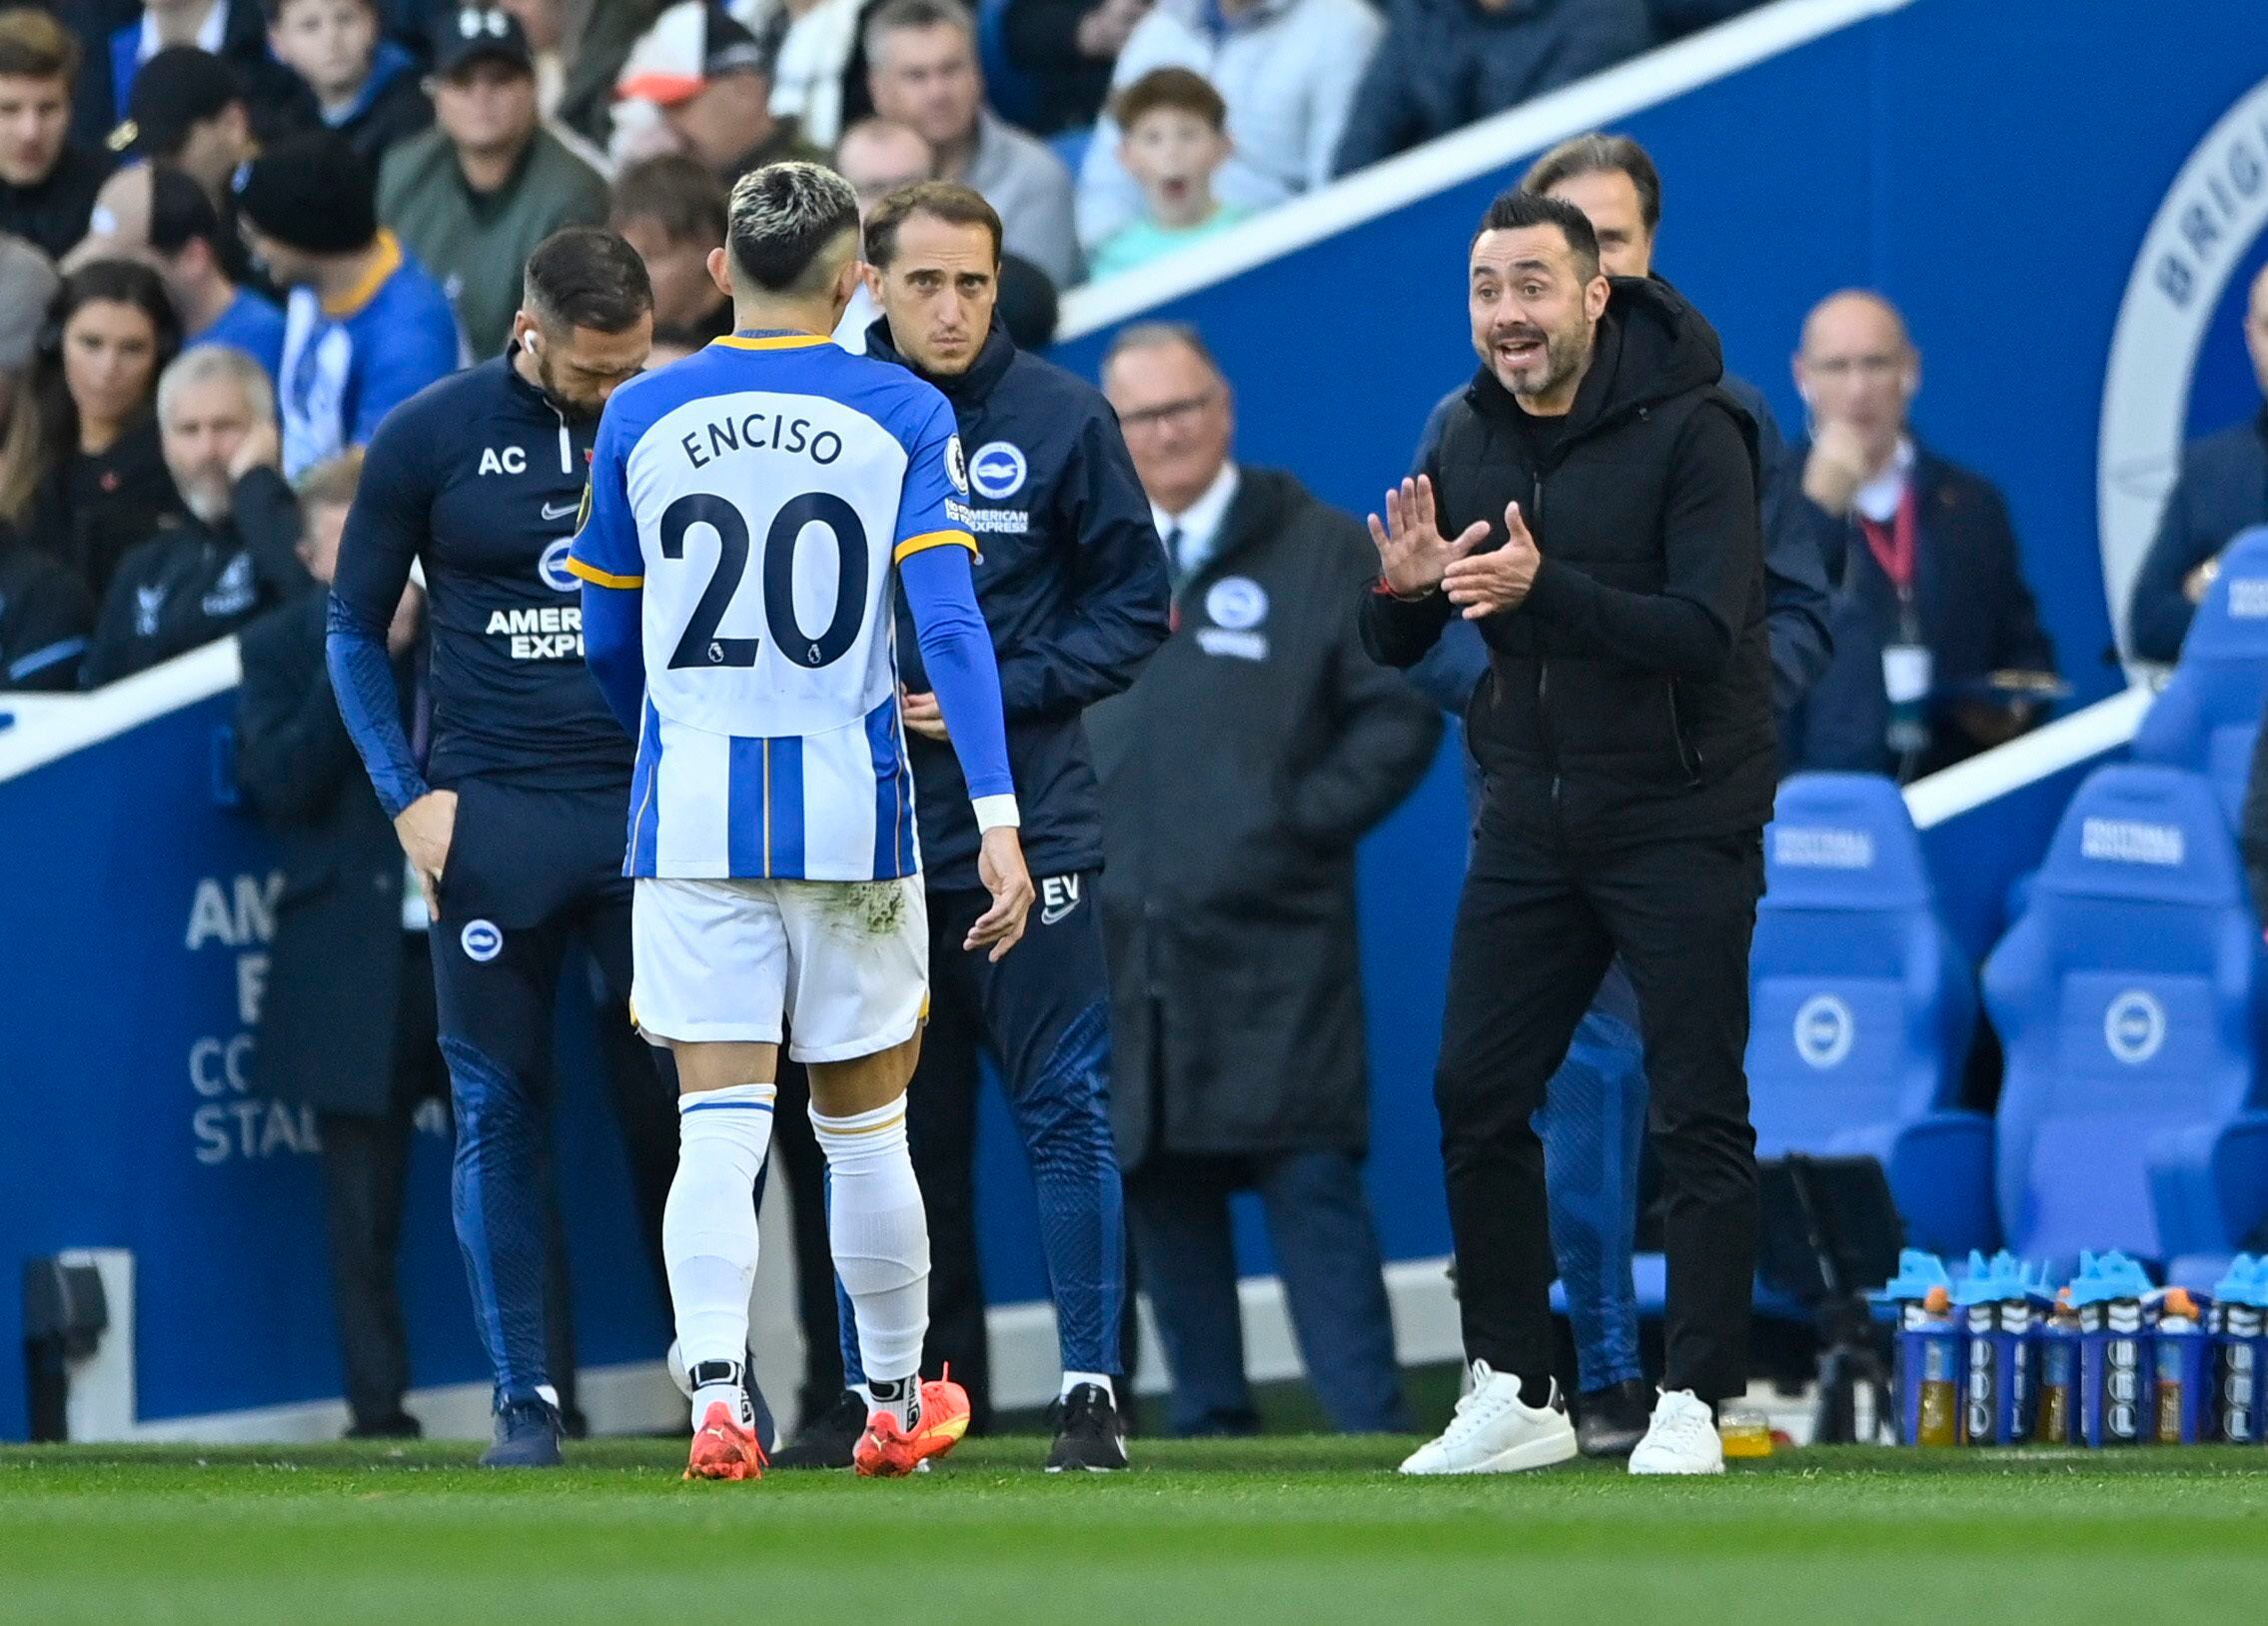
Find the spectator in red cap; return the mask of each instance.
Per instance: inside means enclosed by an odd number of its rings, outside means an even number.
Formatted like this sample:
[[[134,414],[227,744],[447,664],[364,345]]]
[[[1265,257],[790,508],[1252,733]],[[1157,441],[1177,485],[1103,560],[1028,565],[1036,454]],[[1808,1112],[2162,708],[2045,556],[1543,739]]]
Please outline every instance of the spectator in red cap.
[[[676,151],[704,163],[727,185],[748,171],[785,159],[823,161],[823,155],[806,143],[794,119],[775,118],[771,110],[772,78],[782,20],[775,12],[760,37],[736,22],[723,5],[706,0],[687,0],[666,10],[632,50],[619,78],[613,155],[624,160]]]

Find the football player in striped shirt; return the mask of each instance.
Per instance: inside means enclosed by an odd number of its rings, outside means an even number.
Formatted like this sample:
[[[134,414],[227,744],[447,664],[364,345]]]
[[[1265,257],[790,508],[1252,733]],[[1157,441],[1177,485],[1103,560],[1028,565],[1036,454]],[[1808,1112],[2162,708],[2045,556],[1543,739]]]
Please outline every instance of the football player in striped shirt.
[[[815,165],[781,162],[741,178],[711,271],[734,297],[736,333],[617,392],[599,426],[585,516],[567,565],[583,582],[585,656],[610,706],[637,738],[625,871],[633,877],[633,1007],[643,1033],[675,1054],[680,1081],[680,1159],[664,1220],[664,1246],[680,1345],[694,1388],[690,1477],[741,1479],[761,1471],[741,1376],[757,1241],[750,1196],[767,1152],[782,1029],[810,1073],[813,1130],[829,1161],[829,1243],[852,1308],[871,1412],[853,1458],[861,1474],[900,1475],[953,1445],[967,1426],[968,1402],[957,1384],[919,1381],[930,1257],[925,1213],[907,1148],[904,1099],[927,1001],[927,933],[892,633],[894,593],[903,591],[981,829],[980,878],[993,899],[964,944],[999,956],[1020,938],[1034,891],[1021,852],[993,648],[974,599],[965,469],[945,398],[905,370],[846,354],[828,340],[859,277],[857,197],[844,180]]]

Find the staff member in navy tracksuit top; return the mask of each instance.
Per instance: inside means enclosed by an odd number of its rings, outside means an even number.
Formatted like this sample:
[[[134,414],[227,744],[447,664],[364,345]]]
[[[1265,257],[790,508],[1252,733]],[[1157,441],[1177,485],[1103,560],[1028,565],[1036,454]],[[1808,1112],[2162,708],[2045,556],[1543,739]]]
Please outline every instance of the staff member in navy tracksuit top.
[[[981,1425],[987,1406],[983,1297],[977,1271],[971,1170],[979,1046],[998,1058],[1033,1171],[1064,1371],[1061,1420],[1048,1467],[1103,1470],[1126,1464],[1113,1380],[1119,1372],[1124,1253],[1122,1190],[1109,1121],[1110,1030],[1105,955],[1091,884],[1102,859],[1100,805],[1080,718],[1085,707],[1125,690],[1169,633],[1169,585],[1150,509],[1108,403],[1086,382],[1017,349],[994,318],[1001,239],[1000,218],[973,189],[934,181],[899,189],[867,215],[865,250],[885,318],[868,329],[868,355],[909,366],[945,394],[955,410],[978,542],[977,597],[995,643],[1028,863],[1041,891],[1026,949],[997,962],[952,951],[989,901],[975,874],[978,830],[902,606],[899,641],[932,939],[933,1000],[920,1065],[908,1094],[912,1150],[930,1212],[932,1318],[925,1370],[949,1359]],[[786,1461],[821,1460],[839,1431],[822,1422]]]
[[[496,1440],[483,1463],[505,1467],[558,1464],[560,1419],[545,1339],[546,1096],[555,993],[571,936],[583,936],[617,1005],[630,991],[630,883],[619,874],[632,749],[584,666],[577,581],[565,568],[601,407],[614,388],[643,369],[651,337],[651,289],[640,260],[612,234],[580,228],[553,236],[529,259],[523,308],[507,355],[430,387],[387,417],[369,447],[330,601],[328,660],[344,718],[428,896],[442,1048],[449,1065],[458,1132],[453,1204],[481,1336],[495,1371]],[[431,743],[427,772],[420,774],[401,716],[384,638],[414,562],[422,562],[429,599]]]

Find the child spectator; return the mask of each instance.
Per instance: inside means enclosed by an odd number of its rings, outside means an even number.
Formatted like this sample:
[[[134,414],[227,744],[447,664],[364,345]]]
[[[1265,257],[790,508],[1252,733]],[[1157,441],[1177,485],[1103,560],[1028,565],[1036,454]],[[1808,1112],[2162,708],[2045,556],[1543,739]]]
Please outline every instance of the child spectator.
[[[1112,91],[1122,90],[1156,68],[1178,66],[1204,75],[1225,102],[1233,153],[1215,183],[1220,197],[1243,208],[1260,211],[1328,182],[1355,91],[1383,27],[1371,0],[1158,0],[1131,30],[1113,71]],[[1078,180],[1077,234],[1090,251],[1140,214],[1141,192],[1120,162],[1117,121],[1105,115],[1086,151]]]
[[[412,57],[402,46],[382,38],[383,23],[376,0],[266,0],[271,51],[306,85],[325,124],[347,138],[364,160],[375,165],[387,147],[430,126],[433,114]]]
[[[1146,74],[1117,95],[1111,111],[1121,131],[1120,161],[1142,191],[1143,213],[1110,236],[1097,249],[1089,269],[1095,278],[1126,272],[1235,225],[1249,212],[1218,201],[1213,190],[1213,178],[1230,155],[1231,145],[1225,133],[1226,109],[1222,97],[1204,77],[1185,68],[1165,67]]]

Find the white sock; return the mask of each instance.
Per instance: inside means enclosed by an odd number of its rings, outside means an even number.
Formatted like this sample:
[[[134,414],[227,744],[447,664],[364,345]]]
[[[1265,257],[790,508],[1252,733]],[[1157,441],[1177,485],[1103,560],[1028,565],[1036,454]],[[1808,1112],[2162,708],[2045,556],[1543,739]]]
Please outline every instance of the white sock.
[[[1074,1389],[1082,1385],[1090,1384],[1100,1387],[1115,1405],[1115,1391],[1113,1378],[1108,1374],[1078,1371],[1066,1371],[1063,1376],[1058,1400],[1067,1400]]]
[[[896,1414],[902,1426],[910,1432],[917,1426],[921,1415],[921,1386],[918,1375],[887,1382],[874,1382],[857,1385],[856,1389],[865,1402],[869,1414],[877,1410],[889,1410]]]
[[[688,1372],[708,1362],[727,1362],[736,1370],[745,1357],[749,1299],[759,1252],[752,1201],[754,1183],[763,1164],[771,1132],[774,1085],[751,1083],[692,1093],[680,1097],[680,1158],[665,1206],[662,1239],[680,1352]],[[726,1401],[737,1418],[746,1408],[739,1386],[718,1383],[695,1389],[691,1417],[696,1429],[711,1402]]]
[[[815,1137],[827,1159],[830,1177],[829,1230],[832,1255],[839,1280],[851,1303],[870,1404],[895,1403],[893,1395],[875,1396],[873,1388],[891,1389],[902,1379],[908,1391],[918,1391],[916,1376],[928,1321],[927,1286],[931,1255],[925,1211],[908,1150],[903,1098],[887,1106],[854,1116],[835,1118],[810,1111]]]

